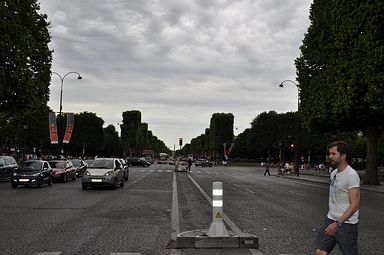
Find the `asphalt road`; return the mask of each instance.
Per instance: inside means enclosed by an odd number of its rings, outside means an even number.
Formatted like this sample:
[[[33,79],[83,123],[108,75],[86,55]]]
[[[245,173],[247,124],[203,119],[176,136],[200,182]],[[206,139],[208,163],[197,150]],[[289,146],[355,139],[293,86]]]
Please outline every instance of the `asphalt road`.
[[[328,192],[327,185],[294,180],[273,176],[262,176],[262,169],[231,167],[193,168],[191,174],[181,173],[173,173],[172,166],[154,164],[149,168],[130,168],[130,178],[125,187],[114,190],[104,189],[90,189],[85,191],[81,189],[81,180],[65,183],[56,183],[50,187],[38,188],[20,187],[13,190],[9,182],[0,182],[0,254],[50,254],[54,255],[75,254],[133,254],[138,255],[169,254],[173,255],[186,254],[313,254],[313,240],[316,230],[327,212]],[[191,230],[208,228],[212,220],[211,206],[198,187],[210,196],[213,181],[222,181],[224,188],[224,212],[232,224],[226,224],[228,228],[234,227],[243,232],[254,234],[259,237],[260,250],[238,249],[174,249],[174,238],[176,233]],[[384,208],[384,194],[367,191],[362,191],[359,230],[359,254],[383,254],[384,226],[382,220]]]

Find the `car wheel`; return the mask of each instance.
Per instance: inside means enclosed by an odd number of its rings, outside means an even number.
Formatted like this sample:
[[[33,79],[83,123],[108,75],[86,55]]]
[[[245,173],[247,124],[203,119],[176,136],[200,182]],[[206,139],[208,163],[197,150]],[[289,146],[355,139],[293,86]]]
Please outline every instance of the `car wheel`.
[[[72,178],[73,181],[76,181],[76,174],[75,172]]]
[[[12,182],[12,187],[13,189],[17,188],[17,184],[13,183]]]
[[[63,177],[63,181],[64,183],[67,182],[67,177],[66,173]]]
[[[120,187],[124,187],[125,183],[124,185],[124,180],[123,178],[120,184]]]
[[[85,190],[87,190],[87,186],[86,185],[82,185],[82,189]]]
[[[116,177],[114,180],[113,186],[110,188],[115,189],[116,189],[117,181]]]
[[[52,186],[52,177],[50,174],[48,181],[48,186]]]
[[[42,177],[39,182],[38,186],[39,188],[43,188],[44,184],[44,178]]]

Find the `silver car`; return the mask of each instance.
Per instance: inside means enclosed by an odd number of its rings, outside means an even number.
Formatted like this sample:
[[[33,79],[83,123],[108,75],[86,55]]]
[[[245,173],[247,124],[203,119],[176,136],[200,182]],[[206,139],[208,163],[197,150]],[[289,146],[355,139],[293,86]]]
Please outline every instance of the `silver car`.
[[[96,158],[88,167],[84,174],[82,178],[82,187],[85,191],[89,187],[110,187],[114,189],[118,185],[123,188],[124,184],[124,167],[118,158]]]

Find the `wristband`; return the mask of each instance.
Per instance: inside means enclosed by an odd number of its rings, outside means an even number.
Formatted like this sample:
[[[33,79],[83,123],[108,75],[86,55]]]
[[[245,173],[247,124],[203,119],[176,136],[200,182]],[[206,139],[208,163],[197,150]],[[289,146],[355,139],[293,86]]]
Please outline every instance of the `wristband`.
[[[340,226],[341,228],[342,223],[338,222],[340,221],[335,221],[335,222],[339,228]]]

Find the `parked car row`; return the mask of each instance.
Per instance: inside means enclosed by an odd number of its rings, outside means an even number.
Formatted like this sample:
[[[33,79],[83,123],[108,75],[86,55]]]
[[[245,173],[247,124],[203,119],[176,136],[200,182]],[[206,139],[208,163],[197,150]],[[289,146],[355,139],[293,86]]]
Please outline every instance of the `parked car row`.
[[[116,158],[95,158],[89,165],[84,161],[80,159],[70,160],[54,160],[50,161],[40,160],[29,160],[25,161],[18,166],[16,162],[12,157],[6,156],[0,156],[0,168],[1,178],[5,180],[10,180],[12,188],[17,188],[17,186],[34,186],[43,187],[45,183],[51,186],[53,182],[67,182],[69,179],[75,181],[77,177],[82,177],[82,188],[106,186],[114,188],[118,185],[122,187],[124,186],[124,181],[129,180],[129,169],[128,165],[124,159]]]

